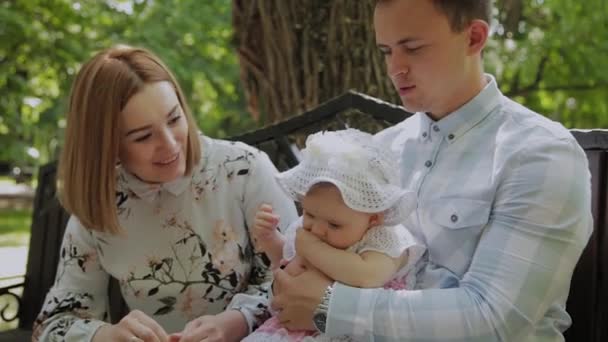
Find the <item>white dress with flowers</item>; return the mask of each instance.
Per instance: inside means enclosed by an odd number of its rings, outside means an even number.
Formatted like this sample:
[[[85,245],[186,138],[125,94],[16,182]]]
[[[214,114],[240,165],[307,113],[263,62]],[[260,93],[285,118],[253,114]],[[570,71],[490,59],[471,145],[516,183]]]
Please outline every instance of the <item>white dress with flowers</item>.
[[[402,224],[392,226],[380,226],[369,229],[360,241],[350,247],[346,250],[358,254],[368,251],[373,251],[385,254],[393,258],[397,258],[407,252],[407,262],[394,276],[391,280],[384,285],[384,289],[401,290],[413,290],[416,283],[416,273],[423,266],[426,249]],[[312,341],[321,342],[355,341],[350,337],[346,336],[331,338],[313,331],[289,331],[281,325],[276,317],[272,317],[255,331],[242,341],[247,342],[289,342]],[[285,235],[286,239],[283,252],[284,259],[289,260],[295,258],[295,241],[296,231],[302,227],[302,218],[300,218],[287,228]]]
[[[145,183],[123,169],[119,170],[117,185],[117,204],[120,223],[126,234],[113,236],[108,234],[89,231],[74,216],[69,220],[62,245],[56,281],[47,296],[34,328],[33,341],[89,341],[97,330],[108,318],[108,283],[110,275],[119,280],[123,296],[130,309],[139,309],[154,319],[169,333],[181,331],[188,321],[205,314],[217,314],[228,307],[242,311],[252,330],[269,316],[267,309],[267,292],[269,276],[269,261],[265,256],[255,251],[250,241],[248,227],[252,227],[255,213],[261,203],[270,203],[281,218],[280,228],[298,217],[293,203],[278,186],[274,178],[276,170],[266,154],[244,144],[201,137],[202,155],[201,162],[189,176],[158,186]],[[248,294],[236,304],[230,302],[236,293]]]

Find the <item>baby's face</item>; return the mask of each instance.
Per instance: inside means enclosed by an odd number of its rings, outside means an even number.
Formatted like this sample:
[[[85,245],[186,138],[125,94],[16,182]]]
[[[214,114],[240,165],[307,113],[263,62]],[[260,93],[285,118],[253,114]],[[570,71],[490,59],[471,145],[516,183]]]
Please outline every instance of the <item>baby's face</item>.
[[[371,214],[364,213],[353,210],[346,206],[337,187],[330,185],[321,185],[323,186],[313,187],[301,200],[302,208],[304,213],[303,218],[303,228],[311,232],[323,241],[336,248],[345,249],[359,241],[370,227]]]

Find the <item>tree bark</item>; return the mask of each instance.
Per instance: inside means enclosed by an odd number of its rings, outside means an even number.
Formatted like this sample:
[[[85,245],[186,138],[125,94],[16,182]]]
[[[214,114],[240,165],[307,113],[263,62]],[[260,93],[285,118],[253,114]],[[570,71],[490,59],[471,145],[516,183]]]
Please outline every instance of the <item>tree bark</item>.
[[[401,103],[386,74],[383,58],[375,45],[373,26],[373,0],[317,0],[295,1],[273,0],[233,0],[233,21],[236,47],[240,62],[241,78],[249,111],[256,120],[268,123],[308,110],[331,98],[351,89],[396,103]]]

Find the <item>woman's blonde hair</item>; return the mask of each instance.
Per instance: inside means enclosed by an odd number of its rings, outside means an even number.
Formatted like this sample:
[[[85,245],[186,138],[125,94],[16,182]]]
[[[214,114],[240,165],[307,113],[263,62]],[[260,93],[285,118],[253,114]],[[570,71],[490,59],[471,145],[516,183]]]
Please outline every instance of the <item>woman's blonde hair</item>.
[[[60,202],[66,210],[78,218],[84,227],[88,229],[116,234],[122,231],[117,217],[116,186],[118,153],[120,137],[119,128],[119,115],[131,97],[140,91],[146,84],[164,81],[170,82],[173,86],[188,123],[188,130],[186,165],[186,175],[199,163],[201,149],[198,137],[198,129],[187,105],[182,91],[173,75],[157,56],[144,49],[121,45],[104,50],[98,53],[82,66],[72,86],[68,111],[64,145],[61,154],[58,172],[58,189]]]

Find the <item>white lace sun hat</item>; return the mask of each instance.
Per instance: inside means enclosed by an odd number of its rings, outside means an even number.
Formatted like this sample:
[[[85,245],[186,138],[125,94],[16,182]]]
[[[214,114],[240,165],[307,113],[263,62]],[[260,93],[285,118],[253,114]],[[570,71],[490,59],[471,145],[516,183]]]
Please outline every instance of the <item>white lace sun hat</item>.
[[[323,182],[332,183],[338,188],[346,205],[353,210],[368,213],[384,213],[384,224],[391,225],[402,223],[416,206],[416,202],[414,193],[401,188],[397,162],[398,158],[387,153],[385,149],[375,145],[373,135],[354,129],[348,129],[339,131],[326,131],[313,134],[306,139],[306,147],[302,152],[302,160],[297,166],[276,176],[278,182],[287,194],[298,202],[309,190],[313,185]]]

